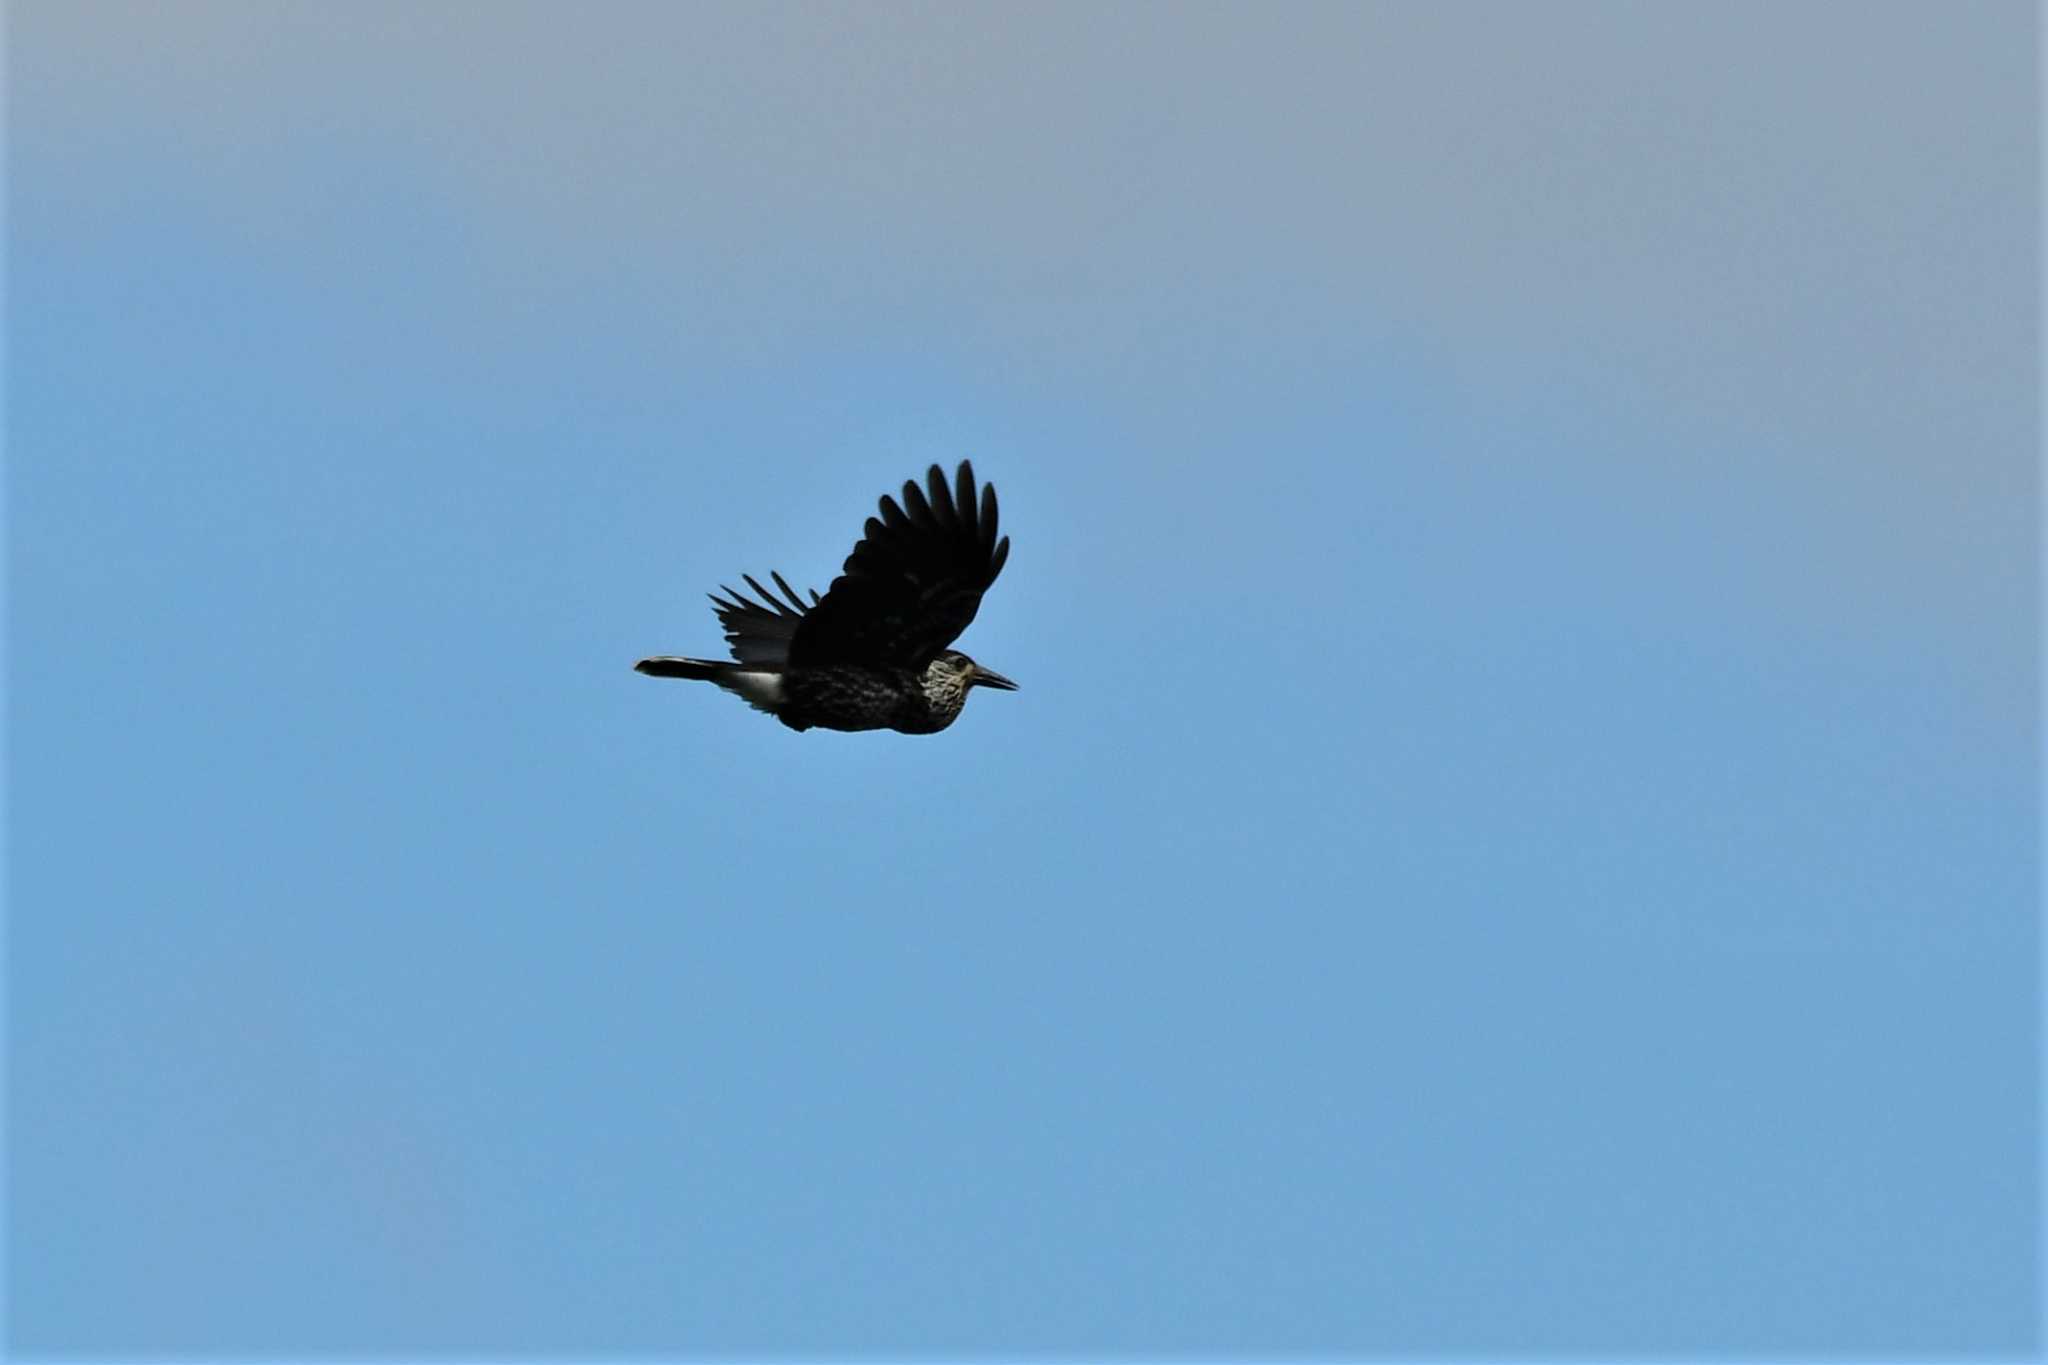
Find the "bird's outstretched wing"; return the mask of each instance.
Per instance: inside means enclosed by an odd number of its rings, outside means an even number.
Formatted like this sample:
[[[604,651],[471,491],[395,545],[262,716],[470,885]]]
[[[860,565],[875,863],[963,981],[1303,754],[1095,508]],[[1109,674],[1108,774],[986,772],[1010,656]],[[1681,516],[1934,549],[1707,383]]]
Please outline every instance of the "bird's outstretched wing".
[[[787,604],[750,575],[742,576],[761,601],[757,602],[722,584],[723,597],[710,595],[735,659],[742,664],[783,664],[788,661],[791,640],[813,606],[821,602],[818,592],[811,590],[809,606],[778,572],[770,575],[787,600]]]
[[[1008,537],[998,538],[998,507],[994,487],[977,488],[970,462],[962,461],[951,489],[938,465],[931,466],[923,491],[914,481],[904,484],[901,506],[887,495],[880,499],[879,516],[867,519],[863,536],[822,599],[798,618],[789,641],[788,662],[797,666],[844,663],[921,668],[963,632],[976,615],[981,598],[1000,573],[1009,552]]]

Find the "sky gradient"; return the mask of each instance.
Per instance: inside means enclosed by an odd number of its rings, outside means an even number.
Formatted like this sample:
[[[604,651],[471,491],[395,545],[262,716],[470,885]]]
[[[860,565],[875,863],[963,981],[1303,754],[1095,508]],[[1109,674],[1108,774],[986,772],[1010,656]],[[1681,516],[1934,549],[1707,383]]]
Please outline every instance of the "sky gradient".
[[[8,26],[9,1349],[33,1355],[360,1356],[2017,1356],[2038,1349],[2037,29],[2031,5],[792,6],[14,3]],[[634,676],[641,654],[715,652],[707,589],[770,569],[823,588],[882,491],[964,455],[1000,490],[1013,556],[961,646],[1018,682],[939,736],[793,734],[709,688]]]

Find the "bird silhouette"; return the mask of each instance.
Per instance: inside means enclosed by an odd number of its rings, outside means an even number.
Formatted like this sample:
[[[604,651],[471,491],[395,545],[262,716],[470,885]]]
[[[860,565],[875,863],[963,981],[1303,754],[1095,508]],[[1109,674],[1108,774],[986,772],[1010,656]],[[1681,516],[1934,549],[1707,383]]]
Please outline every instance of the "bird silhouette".
[[[907,480],[899,502],[885,494],[839,574],[822,597],[813,589],[807,602],[778,572],[769,574],[780,597],[749,574],[742,577],[759,601],[729,587],[710,595],[735,662],[664,656],[643,658],[634,667],[645,675],[711,681],[798,731],[814,727],[848,731],[888,729],[915,734],[934,733],[954,723],[974,686],[1016,691],[1017,684],[949,647],[974,619],[982,598],[1007,561],[1009,538],[998,539],[998,506],[994,486],[977,487],[970,461],[961,461],[951,488],[938,465],[930,466],[924,489]]]

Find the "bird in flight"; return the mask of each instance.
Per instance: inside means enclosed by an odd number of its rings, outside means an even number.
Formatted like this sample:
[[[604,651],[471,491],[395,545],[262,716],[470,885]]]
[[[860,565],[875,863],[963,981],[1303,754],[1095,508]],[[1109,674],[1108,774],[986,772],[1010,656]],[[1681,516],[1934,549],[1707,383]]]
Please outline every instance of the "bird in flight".
[[[970,463],[962,460],[951,488],[938,465],[930,466],[924,489],[908,480],[898,501],[886,495],[825,595],[810,592],[808,604],[779,573],[770,573],[780,598],[750,575],[742,576],[759,601],[727,587],[711,597],[735,662],[664,656],[644,658],[634,666],[643,674],[714,682],[797,731],[815,727],[847,731],[889,729],[912,734],[934,733],[954,723],[974,686],[1016,691],[1017,684],[949,647],[970,623],[1008,557],[1009,537],[998,538],[998,505],[993,486],[978,488]]]

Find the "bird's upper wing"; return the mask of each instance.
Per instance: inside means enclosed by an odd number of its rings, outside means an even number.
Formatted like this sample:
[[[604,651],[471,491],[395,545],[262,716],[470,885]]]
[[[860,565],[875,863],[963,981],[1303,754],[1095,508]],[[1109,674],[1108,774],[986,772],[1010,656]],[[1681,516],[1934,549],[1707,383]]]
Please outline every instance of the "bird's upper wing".
[[[822,599],[799,618],[789,642],[788,662],[795,665],[850,663],[921,668],[946,647],[974,620],[982,596],[1003,568],[1009,549],[1008,537],[998,538],[998,508],[994,487],[981,487],[978,497],[971,463],[962,461],[951,489],[938,465],[931,466],[923,491],[914,481],[904,484],[901,506],[887,495],[879,500],[879,517],[868,518],[863,536]]]
[[[787,605],[750,575],[742,576],[760,599],[759,603],[722,584],[723,597],[712,593],[711,599],[725,632],[734,658],[741,663],[786,664],[792,639],[810,609],[821,601],[815,590],[810,593],[810,607],[778,572],[770,575],[787,599]]]

